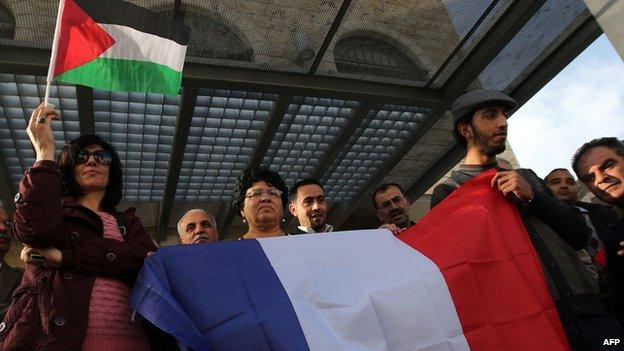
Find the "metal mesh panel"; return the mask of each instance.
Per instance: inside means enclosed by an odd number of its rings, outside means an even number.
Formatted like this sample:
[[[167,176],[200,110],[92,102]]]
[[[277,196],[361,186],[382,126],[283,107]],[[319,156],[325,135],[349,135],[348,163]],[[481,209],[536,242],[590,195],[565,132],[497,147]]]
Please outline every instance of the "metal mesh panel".
[[[176,196],[176,200],[191,201],[229,201],[235,181],[249,163],[251,156],[266,123],[274,108],[279,95],[237,91],[200,89],[192,120],[187,144],[183,159]]]
[[[17,184],[21,179],[25,170],[34,164],[36,156],[29,138],[25,130],[32,112],[43,100],[46,86],[45,77],[22,75],[0,74],[0,144],[11,182],[17,189]],[[58,152],[64,144],[79,136],[80,132],[77,107],[76,90],[74,86],[51,83],[49,103],[54,105],[61,115],[61,120],[51,122],[55,139],[56,148]]]
[[[0,10],[0,45],[11,45],[35,48],[51,48],[58,7],[58,1],[49,1],[45,0],[37,1],[30,1],[8,0],[1,3],[0,6],[4,6],[4,11]]]
[[[351,4],[318,69],[318,74],[420,86],[424,86],[446,60],[489,5],[491,1],[439,1],[429,0],[415,2],[408,4],[401,2],[381,2],[373,0],[355,0]],[[495,19],[501,12],[493,11],[488,18]],[[471,40],[475,40],[484,33],[478,31]],[[462,49],[459,54],[463,58],[467,52]]]
[[[431,111],[427,109],[415,107],[394,105],[382,105],[371,109],[354,134],[323,177],[323,182],[328,199],[335,202],[348,202],[353,201],[367,183],[404,144],[418,129],[423,120]]]
[[[285,180],[288,187],[292,186],[295,182],[304,178],[310,177],[329,150],[335,143],[341,132],[351,118],[353,111],[359,107],[360,103],[352,101],[306,97],[294,97],[288,109],[268,150],[262,164],[279,173]]]
[[[478,80],[485,88],[510,91],[513,87],[512,83],[518,79],[525,72],[530,72],[532,67],[538,64],[563,40],[576,28],[579,23],[591,15],[582,0],[548,0],[537,13],[486,68],[480,75]]]
[[[120,158],[124,164],[124,201],[136,201],[140,202],[161,201],[164,193],[168,165],[170,158],[175,130],[175,123],[181,96],[171,97],[159,94],[131,93],[119,93],[107,92],[94,89],[94,110],[95,132],[109,142],[117,149]]]
[[[304,72],[308,71],[322,43],[328,27],[336,15],[342,1],[334,0],[315,0],[294,2],[283,0],[254,1],[240,0],[228,1],[198,0],[191,3],[183,1],[181,14],[186,24],[193,27],[187,57],[188,62],[214,64],[235,67],[242,67],[281,71]],[[163,13],[172,14],[172,4],[165,5],[144,6]]]
[[[490,1],[451,2],[450,0],[447,4],[447,8],[452,19],[463,36],[471,29],[466,24],[471,23],[478,26],[474,32],[464,43],[456,54],[442,70],[431,86],[434,88],[440,88],[445,84],[452,73],[456,70],[466,57],[474,48],[483,37],[490,30],[492,26],[511,4],[514,0],[499,0],[494,6],[488,16],[479,24],[476,23],[476,18],[473,14],[486,11]],[[465,11],[465,6],[475,6],[479,8],[474,11]]]

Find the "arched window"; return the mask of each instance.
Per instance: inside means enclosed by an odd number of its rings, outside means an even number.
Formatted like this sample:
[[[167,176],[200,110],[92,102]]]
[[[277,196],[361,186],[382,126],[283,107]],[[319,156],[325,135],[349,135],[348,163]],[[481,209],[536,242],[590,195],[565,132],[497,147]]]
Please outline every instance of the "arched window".
[[[185,24],[191,27],[191,36],[187,52],[187,56],[207,58],[223,59],[241,61],[254,61],[254,55],[253,50],[245,37],[233,26],[227,23],[224,19],[207,9],[194,5],[182,5],[181,16]],[[154,10],[155,12],[169,16],[172,16],[172,10],[169,5],[167,9],[160,7]]]
[[[383,38],[377,35],[373,36],[359,34],[345,37],[339,40],[336,44],[334,50],[334,57],[335,63],[339,72],[361,74],[418,81],[425,81],[428,79],[427,74],[418,60],[410,55],[408,51],[399,44],[388,38]]]
[[[11,13],[4,5],[0,4],[0,38],[13,39],[15,34],[15,19]]]

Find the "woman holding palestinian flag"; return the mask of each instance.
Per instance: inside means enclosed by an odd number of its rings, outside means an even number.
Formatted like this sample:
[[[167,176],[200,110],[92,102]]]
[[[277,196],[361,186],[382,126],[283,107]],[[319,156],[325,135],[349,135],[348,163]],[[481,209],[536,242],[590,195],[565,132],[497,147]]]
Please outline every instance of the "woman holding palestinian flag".
[[[55,162],[55,140],[51,125],[53,120],[59,119],[58,112],[42,104],[32,112],[27,131],[36,153],[36,162],[24,175],[15,198],[15,235],[25,246],[20,257],[27,263],[23,280],[15,292],[13,301],[0,328],[0,350],[149,350],[147,338],[140,319],[133,319],[128,300],[130,289],[146,256],[157,249],[132,208],[122,213],[115,210],[122,197],[122,165],[114,147],[96,135],[82,135],[64,146]]]

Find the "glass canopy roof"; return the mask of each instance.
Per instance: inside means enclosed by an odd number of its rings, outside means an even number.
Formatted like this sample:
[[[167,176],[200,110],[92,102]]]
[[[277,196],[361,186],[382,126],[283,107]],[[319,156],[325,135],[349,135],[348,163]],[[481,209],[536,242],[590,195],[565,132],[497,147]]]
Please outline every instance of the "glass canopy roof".
[[[177,218],[167,218],[172,211],[204,204],[219,208],[220,227],[227,235],[232,220],[229,204],[234,182],[246,167],[264,165],[280,173],[289,186],[305,177],[316,177],[324,184],[328,199],[332,202],[338,227],[357,209],[367,207],[371,190],[385,179],[400,179],[405,189],[419,189],[435,180],[424,176],[453,162],[450,152],[454,144],[444,114],[453,100],[467,89],[481,87],[503,90],[524,103],[552,77],[539,72],[557,73],[601,32],[582,0],[496,0],[456,1],[314,0],[310,1],[132,0],[136,4],[186,22],[192,29],[180,94],[173,96],[139,93],[117,93],[53,83],[49,100],[61,111],[62,119],[53,123],[58,147],[83,133],[94,132],[113,142],[125,165],[125,201],[138,206],[145,223],[175,225]],[[9,203],[25,170],[33,165],[35,155],[25,130],[30,113],[42,100],[57,7],[55,0],[3,1],[0,5],[0,197]],[[159,230],[157,239],[164,239],[166,232]]]

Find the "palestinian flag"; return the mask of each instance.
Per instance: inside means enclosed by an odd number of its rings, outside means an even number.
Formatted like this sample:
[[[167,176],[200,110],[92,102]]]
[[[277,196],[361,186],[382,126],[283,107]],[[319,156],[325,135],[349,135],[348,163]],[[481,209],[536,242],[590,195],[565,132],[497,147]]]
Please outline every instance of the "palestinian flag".
[[[148,92],[174,95],[179,92],[186,50],[190,35],[190,29],[182,23],[127,2],[119,0],[61,0],[54,41],[48,80],[52,80],[78,84],[105,90],[125,92]]]

